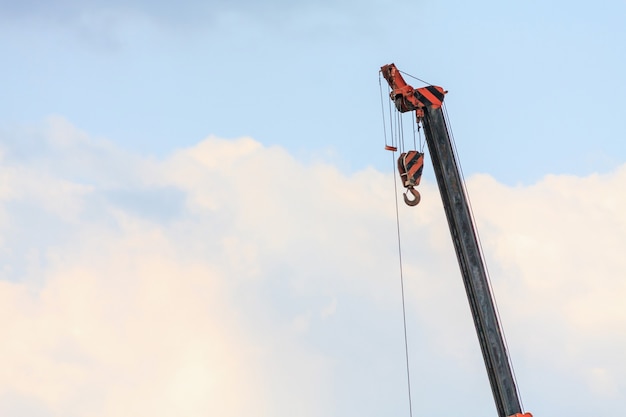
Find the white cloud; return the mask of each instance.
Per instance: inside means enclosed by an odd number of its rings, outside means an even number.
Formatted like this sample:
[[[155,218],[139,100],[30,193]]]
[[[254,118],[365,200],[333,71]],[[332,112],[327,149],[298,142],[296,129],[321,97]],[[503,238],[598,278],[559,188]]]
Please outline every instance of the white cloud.
[[[406,403],[392,176],[369,169],[348,176],[326,163],[302,164],[280,147],[266,147],[249,138],[226,140],[213,137],[160,161],[127,153],[81,132],[59,118],[33,134],[41,152],[15,153],[20,134],[3,146],[0,195],[2,200],[0,298],[0,355],[5,361],[0,372],[0,412],[4,415],[38,416],[213,415],[293,416],[374,415],[405,412]],[[505,187],[487,176],[472,177],[468,184],[505,327],[528,408],[538,415],[565,410],[606,410],[624,399],[625,371],[621,358],[626,346],[623,272],[626,218],[619,209],[625,205],[626,166],[612,174],[585,178],[549,177],[529,187]],[[494,411],[436,186],[426,178],[422,185],[423,200],[417,208],[400,207],[410,343],[417,410],[434,415],[448,415],[439,405],[454,391],[470,415]],[[558,403],[574,393],[577,400]]]

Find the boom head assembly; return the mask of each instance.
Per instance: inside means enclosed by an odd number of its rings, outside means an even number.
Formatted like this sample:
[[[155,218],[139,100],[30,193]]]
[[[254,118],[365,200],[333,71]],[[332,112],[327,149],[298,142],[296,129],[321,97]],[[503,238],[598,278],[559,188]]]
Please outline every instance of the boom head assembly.
[[[416,89],[405,82],[400,72],[393,63],[381,67],[382,74],[388,83],[391,89],[390,98],[395,104],[397,110],[401,112],[416,111],[418,123],[424,116],[423,107],[430,106],[434,109],[440,108],[442,104],[444,97],[447,92],[442,87],[436,86],[428,86]]]

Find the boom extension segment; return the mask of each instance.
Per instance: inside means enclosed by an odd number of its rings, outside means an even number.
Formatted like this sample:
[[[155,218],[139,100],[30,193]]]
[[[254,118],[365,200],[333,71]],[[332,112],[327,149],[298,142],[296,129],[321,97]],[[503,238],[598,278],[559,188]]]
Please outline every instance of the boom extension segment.
[[[427,143],[456,253],[487,372],[499,417],[533,417],[530,413],[522,414],[521,406],[489,285],[485,268],[462,180],[442,108],[443,99],[446,92],[441,87],[431,86],[415,89],[406,83],[393,63],[380,68],[391,89],[390,97],[399,112],[416,111],[417,121],[422,122]]]

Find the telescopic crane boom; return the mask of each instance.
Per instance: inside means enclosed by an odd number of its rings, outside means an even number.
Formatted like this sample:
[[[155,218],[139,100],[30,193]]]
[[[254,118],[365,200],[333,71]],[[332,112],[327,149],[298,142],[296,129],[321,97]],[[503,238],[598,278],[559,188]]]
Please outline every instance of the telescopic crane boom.
[[[530,413],[523,414],[519,397],[488,282],[486,271],[459,169],[442,109],[445,92],[441,87],[431,86],[415,89],[405,82],[400,72],[393,63],[382,67],[381,72],[391,88],[390,97],[399,112],[415,111],[418,123],[422,123],[427,143],[461,272],[474,323],[499,417],[533,417]],[[398,164],[402,175],[401,161]]]

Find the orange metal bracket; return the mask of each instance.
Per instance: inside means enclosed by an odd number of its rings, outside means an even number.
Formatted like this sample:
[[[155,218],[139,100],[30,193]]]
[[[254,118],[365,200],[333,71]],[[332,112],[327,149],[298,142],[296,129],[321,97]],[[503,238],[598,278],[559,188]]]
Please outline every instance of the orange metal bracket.
[[[435,109],[441,107],[446,92],[442,87],[434,86],[428,86],[416,89],[406,83],[397,67],[393,63],[381,67],[381,71],[392,90],[390,96],[396,107],[401,112],[416,111],[418,121],[423,118],[423,107],[430,106]]]

